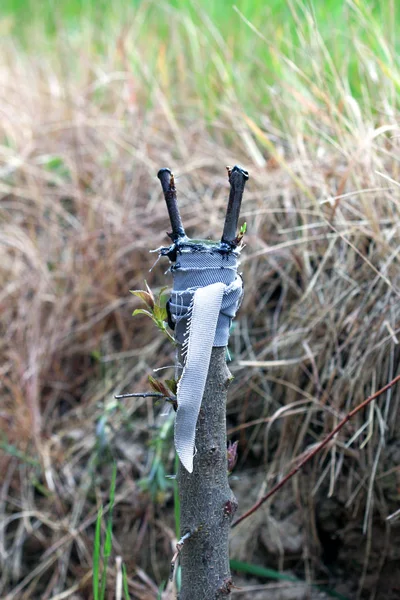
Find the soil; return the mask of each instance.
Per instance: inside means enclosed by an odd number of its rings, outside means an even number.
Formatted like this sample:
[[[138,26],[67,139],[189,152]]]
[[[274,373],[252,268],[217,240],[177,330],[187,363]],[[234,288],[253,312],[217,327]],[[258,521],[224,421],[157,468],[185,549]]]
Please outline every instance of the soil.
[[[319,589],[287,582],[268,582],[259,578],[244,578],[242,573],[234,575],[234,583],[242,590],[236,590],[234,596],[241,599],[295,600],[336,597],[351,600],[396,600],[400,598],[400,520],[391,524],[380,517],[379,512],[375,510],[365,533],[363,529],[363,510],[346,507],[345,490],[339,490],[329,498],[326,490],[319,490],[317,498],[313,497],[310,487],[307,483],[307,474],[298,476],[298,481],[281,492],[272,504],[265,505],[231,532],[231,558],[266,567],[296,577],[304,582],[308,579],[322,584]],[[265,476],[261,473],[243,473],[232,479],[232,488],[239,501],[239,515],[251,506],[264,491]],[[329,589],[331,593],[322,592]]]

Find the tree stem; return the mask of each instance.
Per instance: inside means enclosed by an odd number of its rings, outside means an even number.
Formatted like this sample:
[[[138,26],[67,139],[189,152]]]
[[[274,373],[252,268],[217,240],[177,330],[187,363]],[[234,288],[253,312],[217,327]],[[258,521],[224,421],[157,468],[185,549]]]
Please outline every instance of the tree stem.
[[[114,395],[115,400],[116,399],[122,399],[126,398],[135,397],[149,398],[150,397],[163,398],[166,396],[165,395],[159,392],[145,392],[143,393],[130,393],[119,395]]]
[[[196,429],[196,454],[194,458],[194,470],[191,474],[180,464],[178,478],[181,509],[181,536],[193,532],[182,548],[180,556],[182,571],[182,584],[179,600],[216,600],[229,598],[232,585],[229,563],[228,537],[232,519],[237,508],[237,502],[229,486],[228,479],[226,432],[226,407],[227,389],[230,379],[230,374],[225,361],[226,347],[213,347],[207,381]]]
[[[173,173],[167,168],[163,168],[159,170],[157,175],[160,180],[164,195],[170,220],[172,229],[172,233],[168,234],[174,242],[181,238],[185,237],[185,232],[179,211],[177,201],[177,197]]]
[[[234,166],[232,170],[228,169],[229,181],[231,186],[228,204],[225,221],[221,242],[228,244],[231,246],[236,246],[235,241],[237,234],[238,221],[245,184],[249,176],[247,171],[238,166]]]

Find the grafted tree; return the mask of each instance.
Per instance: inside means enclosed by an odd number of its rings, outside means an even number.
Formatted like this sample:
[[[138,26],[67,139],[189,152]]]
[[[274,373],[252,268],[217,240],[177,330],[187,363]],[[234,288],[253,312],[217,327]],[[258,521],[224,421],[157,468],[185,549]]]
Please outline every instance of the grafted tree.
[[[182,371],[177,390],[177,408],[175,428],[175,446],[180,459],[178,480],[181,509],[181,534],[183,542],[180,548],[180,558],[182,570],[180,600],[211,600],[230,597],[232,583],[229,564],[228,536],[232,520],[238,503],[229,487],[228,478],[226,426],[226,407],[227,391],[231,377],[226,362],[226,350],[231,322],[241,301],[243,290],[242,280],[237,271],[242,233],[238,231],[238,221],[247,172],[236,166],[228,171],[230,192],[224,227],[220,241],[191,240],[186,235],[179,212],[174,178],[169,169],[161,169],[158,174],[164,193],[172,229],[170,236],[172,244],[160,252],[170,260],[174,284],[168,305],[169,319],[179,346],[179,360]]]

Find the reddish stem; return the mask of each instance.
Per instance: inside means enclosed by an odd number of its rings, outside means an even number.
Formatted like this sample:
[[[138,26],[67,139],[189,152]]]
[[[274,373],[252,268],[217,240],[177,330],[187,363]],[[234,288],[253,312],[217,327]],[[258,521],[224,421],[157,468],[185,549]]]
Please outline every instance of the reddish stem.
[[[328,444],[329,442],[351,418],[364,408],[371,402],[389,389],[398,382],[400,381],[400,374],[382,388],[369,397],[351,411],[346,416],[317,447],[309,453],[277,484],[265,495],[245,513],[232,523],[232,527],[236,526],[245,519],[254,513],[257,509],[280,489],[310,460]]]

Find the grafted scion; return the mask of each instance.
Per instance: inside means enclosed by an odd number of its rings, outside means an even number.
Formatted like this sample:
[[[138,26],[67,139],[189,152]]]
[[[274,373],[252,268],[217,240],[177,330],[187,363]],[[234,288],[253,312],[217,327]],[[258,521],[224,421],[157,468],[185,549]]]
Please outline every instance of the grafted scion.
[[[249,177],[248,172],[236,165],[232,170],[228,167],[228,175],[231,188],[229,198],[225,221],[221,242],[232,247],[236,246],[235,241],[242,199],[246,182]]]
[[[186,237],[185,231],[182,222],[178,207],[174,176],[169,168],[163,168],[159,170],[157,175],[160,180],[164,195],[168,211],[172,229],[172,233],[168,234],[175,243],[180,239]]]

